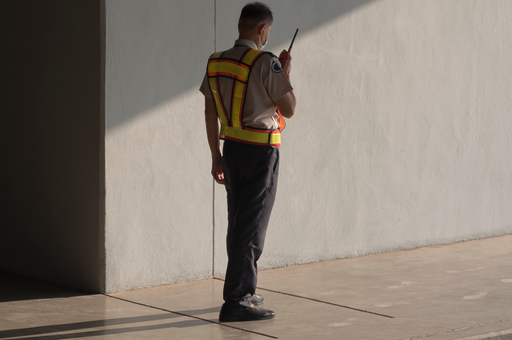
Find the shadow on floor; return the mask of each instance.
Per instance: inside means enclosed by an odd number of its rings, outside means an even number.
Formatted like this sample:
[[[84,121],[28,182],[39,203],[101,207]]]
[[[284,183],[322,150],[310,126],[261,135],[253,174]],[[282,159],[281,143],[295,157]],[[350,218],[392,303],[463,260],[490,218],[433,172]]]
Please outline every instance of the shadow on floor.
[[[90,295],[90,293],[36,279],[28,278],[15,274],[0,271],[0,303],[5,302],[26,300],[56,298],[76,296],[86,295]]]
[[[35,339],[33,335],[38,335],[37,339],[43,340],[66,339],[89,337],[155,330],[161,329],[194,327],[207,324],[217,320],[206,320],[192,319],[167,322],[160,324],[141,325],[114,329],[93,329],[118,325],[132,325],[136,323],[147,323],[183,318],[183,315],[200,315],[219,311],[220,307],[195,310],[185,310],[174,313],[157,314],[118,318],[59,324],[4,330],[0,330],[0,339],[15,337],[24,337],[19,339]],[[19,275],[0,271],[0,303],[29,300],[64,298],[77,296],[92,295],[86,292],[47,282],[36,279],[27,278]],[[57,332],[74,332],[75,333],[59,334],[49,334]]]
[[[206,321],[195,319],[191,319],[160,324],[155,324],[121,328],[111,329],[93,330],[87,331],[87,329],[144,322],[150,322],[173,319],[182,317],[181,315],[169,313],[161,314],[128,317],[99,320],[62,324],[6,330],[0,331],[0,339],[24,336],[27,338],[16,338],[19,339],[35,339],[32,335],[40,335],[36,338],[40,340],[61,339],[65,339],[117,334],[172,328],[182,328],[200,326],[212,321]],[[54,334],[43,335],[43,334],[59,332],[68,332],[70,331],[77,331],[76,333]],[[185,312],[206,313],[212,311],[208,309],[199,311],[183,311]]]

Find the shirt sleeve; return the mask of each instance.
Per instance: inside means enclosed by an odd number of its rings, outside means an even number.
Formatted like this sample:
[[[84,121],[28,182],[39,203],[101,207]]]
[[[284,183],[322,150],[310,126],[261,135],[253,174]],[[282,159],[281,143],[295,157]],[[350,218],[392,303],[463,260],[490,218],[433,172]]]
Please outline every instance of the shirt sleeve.
[[[281,63],[279,61],[277,57],[271,57],[265,65],[264,72],[264,84],[271,99],[275,102],[285,95],[287,93],[293,90],[288,78],[286,76],[281,67]],[[269,75],[266,78],[265,75]]]
[[[208,80],[207,74],[205,72],[205,75],[203,79],[203,81],[199,89],[199,90],[205,97],[209,99],[213,99],[211,93]]]

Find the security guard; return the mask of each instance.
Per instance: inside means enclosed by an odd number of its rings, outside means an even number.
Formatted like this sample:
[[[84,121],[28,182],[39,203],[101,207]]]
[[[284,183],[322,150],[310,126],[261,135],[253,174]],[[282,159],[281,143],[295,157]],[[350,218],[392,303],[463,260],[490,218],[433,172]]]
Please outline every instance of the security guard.
[[[234,47],[226,51],[214,53],[209,59],[206,74],[200,89],[205,97],[205,116],[208,140],[212,157],[212,176],[218,184],[225,184],[228,202],[228,221],[227,244],[228,263],[223,294],[224,301],[219,318],[221,322],[258,320],[274,318],[274,312],[254,306],[264,301],[262,296],[255,294],[257,279],[257,261],[262,253],[266,231],[274,201],[277,187],[279,160],[280,133],[284,127],[283,116],[290,119],[294,114],[296,101],[290,81],[291,59],[290,55],[284,69],[276,56],[262,50],[268,40],[274,15],[265,4],[254,2],[246,5],[242,10],[238,25],[239,39],[235,41]],[[219,138],[224,140],[223,155],[221,154]],[[221,124],[219,133],[219,119]]]

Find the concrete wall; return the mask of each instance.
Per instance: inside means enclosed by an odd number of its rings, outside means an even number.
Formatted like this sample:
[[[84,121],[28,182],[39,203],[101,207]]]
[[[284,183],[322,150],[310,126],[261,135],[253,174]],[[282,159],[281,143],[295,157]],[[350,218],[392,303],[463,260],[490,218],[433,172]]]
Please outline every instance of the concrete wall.
[[[101,100],[101,72],[100,3],[92,1],[24,1],[1,1],[2,49],[2,77],[1,142],[0,269],[59,283],[91,291],[101,291],[103,287],[104,260],[103,229],[103,140]]]
[[[267,268],[512,233],[512,150],[511,120],[512,46],[506,34],[512,30],[511,3],[505,0],[342,1],[268,0],[276,15],[268,48],[276,53],[287,47],[296,26],[301,29],[293,51],[293,83],[299,102],[297,113],[284,130],[278,195],[260,268]],[[203,123],[203,96],[197,91],[203,75],[207,56],[214,50],[228,49],[237,37],[236,21],[244,1],[210,0],[183,2],[106,0],[106,291],[115,291],[195,279],[224,273],[226,210],[224,188],[211,184],[210,159]]]
[[[213,1],[184,2],[164,1],[143,2],[138,0],[126,1],[106,1],[106,4],[106,176],[106,291],[117,291],[207,277],[212,273],[212,181],[209,175],[209,153],[206,143],[203,113],[204,102],[197,93],[205,69],[204,60],[213,52]]]
[[[262,268],[331,259],[512,233],[512,111],[512,43],[507,34],[512,30],[512,3],[508,1],[373,1],[301,35],[294,47],[294,83],[300,103],[295,117],[290,121],[284,135],[279,193],[261,264]],[[279,15],[292,27],[301,26],[301,22],[285,12]],[[312,15],[312,20],[321,21],[305,0],[301,10]]]

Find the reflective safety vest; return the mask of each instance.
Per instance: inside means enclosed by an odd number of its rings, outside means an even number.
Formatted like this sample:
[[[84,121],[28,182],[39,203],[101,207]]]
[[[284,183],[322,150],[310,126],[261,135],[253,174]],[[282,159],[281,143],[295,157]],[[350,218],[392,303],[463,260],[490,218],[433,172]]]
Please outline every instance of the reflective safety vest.
[[[257,129],[243,126],[243,111],[249,77],[253,66],[257,59],[266,52],[253,49],[248,49],[243,55],[240,60],[222,58],[224,52],[218,52],[211,55],[209,59],[207,72],[208,74],[209,85],[216,108],[217,113],[221,122],[221,127],[219,138],[259,145],[269,145],[277,147],[281,145],[281,139],[280,132],[284,129],[285,123],[278,109],[277,110],[279,118],[279,129],[271,130]],[[221,99],[219,88],[219,77],[225,77],[233,79],[234,83],[231,99],[231,117],[228,118],[225,108]]]

